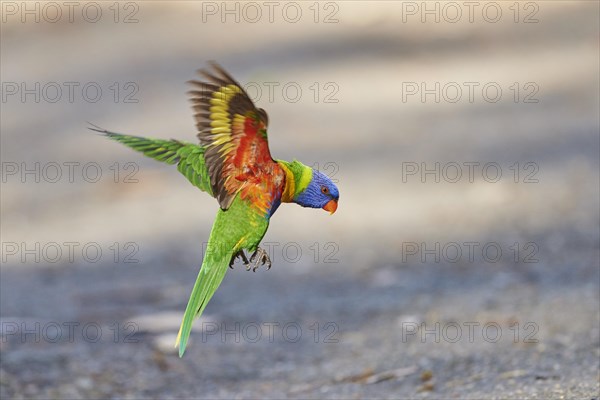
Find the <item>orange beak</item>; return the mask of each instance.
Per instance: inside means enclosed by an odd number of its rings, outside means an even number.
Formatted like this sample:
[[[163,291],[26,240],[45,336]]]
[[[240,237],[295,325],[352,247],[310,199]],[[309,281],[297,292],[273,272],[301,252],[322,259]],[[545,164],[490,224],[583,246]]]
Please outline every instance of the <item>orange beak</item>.
[[[331,213],[332,215],[337,210],[338,202],[335,200],[331,200],[322,208],[325,210]]]

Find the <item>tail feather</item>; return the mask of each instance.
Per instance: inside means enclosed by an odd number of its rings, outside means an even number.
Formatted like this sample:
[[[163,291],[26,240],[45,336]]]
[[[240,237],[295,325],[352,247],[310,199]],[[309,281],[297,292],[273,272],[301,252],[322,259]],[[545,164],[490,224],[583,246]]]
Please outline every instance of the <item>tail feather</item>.
[[[185,351],[194,319],[200,317],[208,303],[221,283],[227,271],[231,257],[231,253],[224,256],[215,264],[211,263],[210,268],[206,265],[206,257],[201,268],[189,299],[179,331],[175,345],[179,353],[179,357],[182,357]]]

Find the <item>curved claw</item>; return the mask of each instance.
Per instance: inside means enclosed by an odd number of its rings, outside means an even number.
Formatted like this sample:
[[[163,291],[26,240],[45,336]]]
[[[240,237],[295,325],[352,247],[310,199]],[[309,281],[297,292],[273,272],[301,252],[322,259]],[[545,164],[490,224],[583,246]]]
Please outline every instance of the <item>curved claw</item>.
[[[249,263],[253,265],[252,270],[254,273],[261,266],[266,264],[268,271],[271,267],[271,262],[268,253],[263,249],[259,247],[252,255]]]
[[[235,261],[238,257],[242,259],[243,263],[247,268],[248,271],[250,269],[248,268],[249,262],[243,250],[241,250],[237,252],[232,258],[229,265],[229,268],[234,269],[233,266],[235,262]]]

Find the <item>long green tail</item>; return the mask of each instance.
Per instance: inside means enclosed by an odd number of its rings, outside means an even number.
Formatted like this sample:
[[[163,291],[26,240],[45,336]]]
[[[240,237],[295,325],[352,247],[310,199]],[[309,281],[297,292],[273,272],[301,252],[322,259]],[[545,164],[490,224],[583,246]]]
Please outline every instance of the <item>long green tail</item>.
[[[234,246],[230,244],[223,246],[223,242],[216,239],[224,233],[219,229],[221,216],[224,212],[219,209],[209,240],[203,262],[188,302],[175,344],[176,349],[178,346],[179,357],[182,357],[185,351],[194,320],[202,314],[206,306],[220,285],[228,269],[234,250]]]
[[[179,355],[183,357],[194,319],[200,317],[206,306],[221,283],[227,271],[233,255],[237,253],[240,249],[244,249],[251,253],[255,251],[266,231],[269,223],[262,213],[257,213],[251,204],[237,196],[227,211],[218,210],[211,232],[201,268],[190,296],[176,342],[175,347],[179,349]]]
[[[149,157],[154,159],[171,165],[177,163],[178,170],[195,186],[212,195],[212,190],[210,184],[210,178],[205,164],[204,153],[205,149],[199,145],[173,140],[156,139],[122,134],[109,131],[93,125],[90,129],[103,134],[108,137],[144,154]]]

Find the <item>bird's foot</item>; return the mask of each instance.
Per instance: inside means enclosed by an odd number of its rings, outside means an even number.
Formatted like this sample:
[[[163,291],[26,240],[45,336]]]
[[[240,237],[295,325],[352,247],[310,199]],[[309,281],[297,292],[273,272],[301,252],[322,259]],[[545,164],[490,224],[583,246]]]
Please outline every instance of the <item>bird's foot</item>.
[[[271,261],[267,251],[259,247],[251,256],[249,265],[247,267],[248,272],[251,268],[254,273],[261,265],[266,265],[269,271],[271,267]]]
[[[238,257],[242,259],[244,266],[246,266],[246,269],[249,270],[250,268],[249,266],[250,264],[243,250],[240,250],[232,257],[229,265],[229,268],[233,269],[233,266],[235,261]]]

